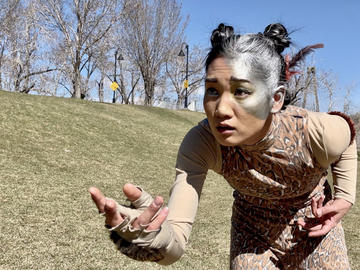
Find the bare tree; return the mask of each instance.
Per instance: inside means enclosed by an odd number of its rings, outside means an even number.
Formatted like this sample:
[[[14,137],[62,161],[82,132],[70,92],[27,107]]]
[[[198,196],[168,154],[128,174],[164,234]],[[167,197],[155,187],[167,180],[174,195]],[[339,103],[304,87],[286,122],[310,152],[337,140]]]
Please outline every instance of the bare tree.
[[[0,58],[6,60],[7,77],[8,85],[8,89],[19,92],[28,93],[35,87],[38,81],[37,78],[39,75],[55,70],[46,65],[47,61],[45,59],[41,59],[41,53],[39,49],[41,46],[40,33],[38,23],[36,16],[36,9],[33,1],[24,1],[14,1],[12,7],[9,11],[7,17],[8,21],[3,29],[6,29],[6,37],[1,50],[2,56],[6,56],[6,58],[2,57]]]
[[[345,113],[350,113],[354,104],[351,103],[351,96],[355,88],[354,84],[340,88],[338,85],[338,77],[331,71],[326,71],[318,69],[315,69],[312,63],[310,66],[304,64],[301,69],[302,71],[292,77],[288,85],[290,97],[290,104],[296,105],[316,111],[320,111],[321,107],[326,109],[328,111],[337,110],[341,110]],[[338,102],[334,102],[335,98]]]
[[[310,67],[309,67],[304,64],[303,64],[295,75],[291,77],[291,79],[288,84],[288,97],[290,104],[300,106],[304,108],[307,106],[307,99],[309,92],[311,88],[311,84],[313,81],[312,77],[314,73],[310,72]]]
[[[160,77],[162,67],[169,58],[175,47],[178,48],[183,36],[184,29],[187,23],[182,20],[181,11],[181,7],[176,0],[159,0],[155,1],[147,0],[123,0],[123,15],[121,18],[121,25],[119,29],[119,44],[123,51],[138,68],[141,74],[144,86],[145,96],[144,104],[152,106],[155,91],[155,87]]]
[[[330,71],[322,71],[318,73],[318,77],[319,87],[321,88],[327,93],[328,101],[327,111],[332,111],[334,108],[334,100],[336,92],[338,92],[338,78]]]
[[[297,104],[300,99],[300,95],[302,95],[302,107],[306,107],[308,94],[310,86],[312,86],[312,90],[315,98],[315,110],[319,112],[319,104],[318,91],[316,79],[316,68],[313,66],[306,66],[304,63],[305,57],[311,53],[316,49],[323,48],[323,44],[319,43],[319,44],[310,45],[303,48],[296,53],[292,56],[288,55],[285,56],[286,70],[286,79],[290,81],[289,85],[291,90],[286,97],[291,104]],[[302,68],[302,72],[293,69],[300,66]],[[289,79],[294,75],[292,80]],[[306,74],[304,71],[306,68]]]
[[[351,100],[351,95],[354,90],[356,87],[357,86],[353,83],[354,84],[349,85],[344,88],[345,92],[343,108],[343,112],[347,114],[349,114],[351,110],[352,104]]]
[[[303,95],[303,102],[302,107],[305,108],[307,104],[307,99],[308,95],[312,92],[313,96],[314,96],[315,102],[314,110],[318,112],[320,111],[319,99],[318,90],[318,86],[316,76],[316,67],[314,66],[309,66],[311,67],[307,67],[306,84],[306,88],[304,88]]]
[[[89,97],[91,94],[90,80],[95,72],[100,72],[100,81],[103,81],[106,73],[107,68],[113,64],[109,60],[108,52],[111,50],[112,46],[110,40],[106,38],[101,39],[96,45],[89,47],[89,49],[86,56],[87,56],[80,69],[84,75],[81,78],[81,93],[82,97]],[[103,92],[103,87],[102,90]],[[100,95],[99,98],[100,100]]]
[[[140,76],[139,72],[131,65],[125,65],[127,66],[120,65],[120,75],[119,73],[120,81],[120,85],[119,90],[121,99],[121,103],[130,104],[134,104],[134,98],[137,87],[138,85],[139,87]]]
[[[93,73],[94,63],[93,58],[94,49],[102,40],[108,36],[115,21],[115,17],[118,12],[118,0],[39,0],[40,5],[39,12],[43,19],[44,25],[48,30],[48,34],[51,40],[55,40],[53,61],[62,70],[63,78],[62,84],[73,97],[77,98],[81,98],[82,73],[86,67],[87,73],[85,76],[85,84]]]
[[[0,89],[4,88],[3,87],[3,79],[4,67],[10,64],[5,62],[8,60],[7,54],[10,54],[10,50],[11,46],[14,47],[13,43],[15,38],[16,41],[15,35],[17,30],[16,29],[17,11],[21,9],[20,4],[20,0],[1,0],[0,3],[1,8],[0,11]]]
[[[184,101],[186,94],[188,96],[198,89],[205,76],[204,67],[205,51],[198,47],[191,49],[189,53],[189,72],[189,80],[187,94],[184,86],[186,67],[185,57],[181,58],[178,55],[181,49],[179,46],[173,52],[172,56],[166,64],[166,73],[168,77],[172,87],[177,95],[177,99],[176,104],[177,108],[180,108]]]

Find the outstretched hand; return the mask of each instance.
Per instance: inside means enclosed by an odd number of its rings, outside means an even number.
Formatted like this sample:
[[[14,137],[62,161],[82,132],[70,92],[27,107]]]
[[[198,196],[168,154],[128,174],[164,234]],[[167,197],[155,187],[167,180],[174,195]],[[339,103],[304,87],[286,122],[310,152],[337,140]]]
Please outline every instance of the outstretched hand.
[[[330,201],[323,205],[324,200],[324,196],[319,197],[321,198],[315,199],[313,197],[311,204],[312,212],[315,217],[307,220],[299,219],[297,223],[304,229],[308,231],[308,237],[316,237],[325,235],[340,222],[341,218],[349,211],[352,205],[351,203],[341,198]]]
[[[144,228],[148,230],[156,230],[160,228],[162,224],[165,220],[168,214],[168,208],[166,207],[162,209],[161,208],[163,204],[163,197],[157,196],[153,201],[133,223],[132,226],[135,229],[140,228]],[[100,190],[95,187],[91,187],[89,190],[90,194],[100,213],[104,213],[105,217],[105,223],[111,227],[115,227],[122,223],[125,217],[119,212],[117,210],[117,206],[116,202],[112,199],[105,197]],[[133,185],[131,184],[124,184],[123,191],[126,197],[132,202],[133,202],[140,198],[142,191]]]

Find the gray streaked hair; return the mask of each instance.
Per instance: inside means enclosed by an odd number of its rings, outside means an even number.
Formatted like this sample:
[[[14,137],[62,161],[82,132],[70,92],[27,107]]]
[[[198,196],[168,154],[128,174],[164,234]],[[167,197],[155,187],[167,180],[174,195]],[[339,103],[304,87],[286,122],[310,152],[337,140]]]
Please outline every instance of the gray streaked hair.
[[[263,80],[269,89],[275,89],[280,85],[285,84],[285,62],[281,52],[290,45],[290,40],[286,29],[283,25],[279,24],[271,24],[266,27],[264,33],[238,35],[234,35],[233,29],[232,27],[221,24],[212,32],[211,41],[212,47],[207,57],[205,66],[207,71],[209,64],[216,58],[222,56],[228,59],[243,59],[243,63],[249,67],[256,77]]]

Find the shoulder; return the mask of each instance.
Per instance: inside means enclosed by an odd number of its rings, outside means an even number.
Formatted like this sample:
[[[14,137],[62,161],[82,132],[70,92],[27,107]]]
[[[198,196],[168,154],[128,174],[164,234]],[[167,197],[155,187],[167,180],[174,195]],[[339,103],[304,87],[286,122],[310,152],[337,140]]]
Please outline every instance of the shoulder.
[[[348,147],[351,143],[355,135],[354,127],[349,117],[348,117],[343,114],[314,112],[308,111],[309,118],[309,122],[308,126],[312,149],[315,155],[322,165],[325,163],[330,164],[336,161],[340,156]]]
[[[195,126],[188,131],[183,140],[180,147],[178,157],[178,161],[186,159],[196,163],[209,169],[214,169],[217,162],[220,151],[220,147],[212,133],[208,123],[207,119],[204,119]]]
[[[203,119],[203,120],[189,130],[185,136],[183,140],[182,144],[188,144],[195,145],[199,143],[208,141],[210,142],[216,139],[213,136],[210,128],[207,119]]]

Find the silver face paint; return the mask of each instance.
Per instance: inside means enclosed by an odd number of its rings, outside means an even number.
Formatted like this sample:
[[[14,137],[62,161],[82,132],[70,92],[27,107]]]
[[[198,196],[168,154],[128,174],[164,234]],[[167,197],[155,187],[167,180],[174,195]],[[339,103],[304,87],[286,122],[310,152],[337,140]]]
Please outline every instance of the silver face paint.
[[[251,95],[243,100],[239,99],[238,102],[241,107],[249,113],[260,119],[266,119],[271,111],[273,102],[272,97],[272,90],[268,89],[264,81],[260,79],[255,77],[252,73],[249,67],[245,64],[246,62],[243,57],[238,57],[235,59],[227,60],[228,65],[230,66],[232,70],[233,76],[240,79],[244,79],[249,81],[255,86]]]
[[[233,69],[225,58],[220,57],[213,60],[208,69],[205,83],[204,108],[213,134],[218,142],[223,145],[229,146],[242,145],[250,145],[256,143],[264,137],[271,123],[272,115],[270,111],[269,98],[267,94],[266,87],[261,82],[261,80],[256,80],[257,85],[253,84],[253,79],[249,75],[250,70],[246,67],[241,68],[235,73]]]

